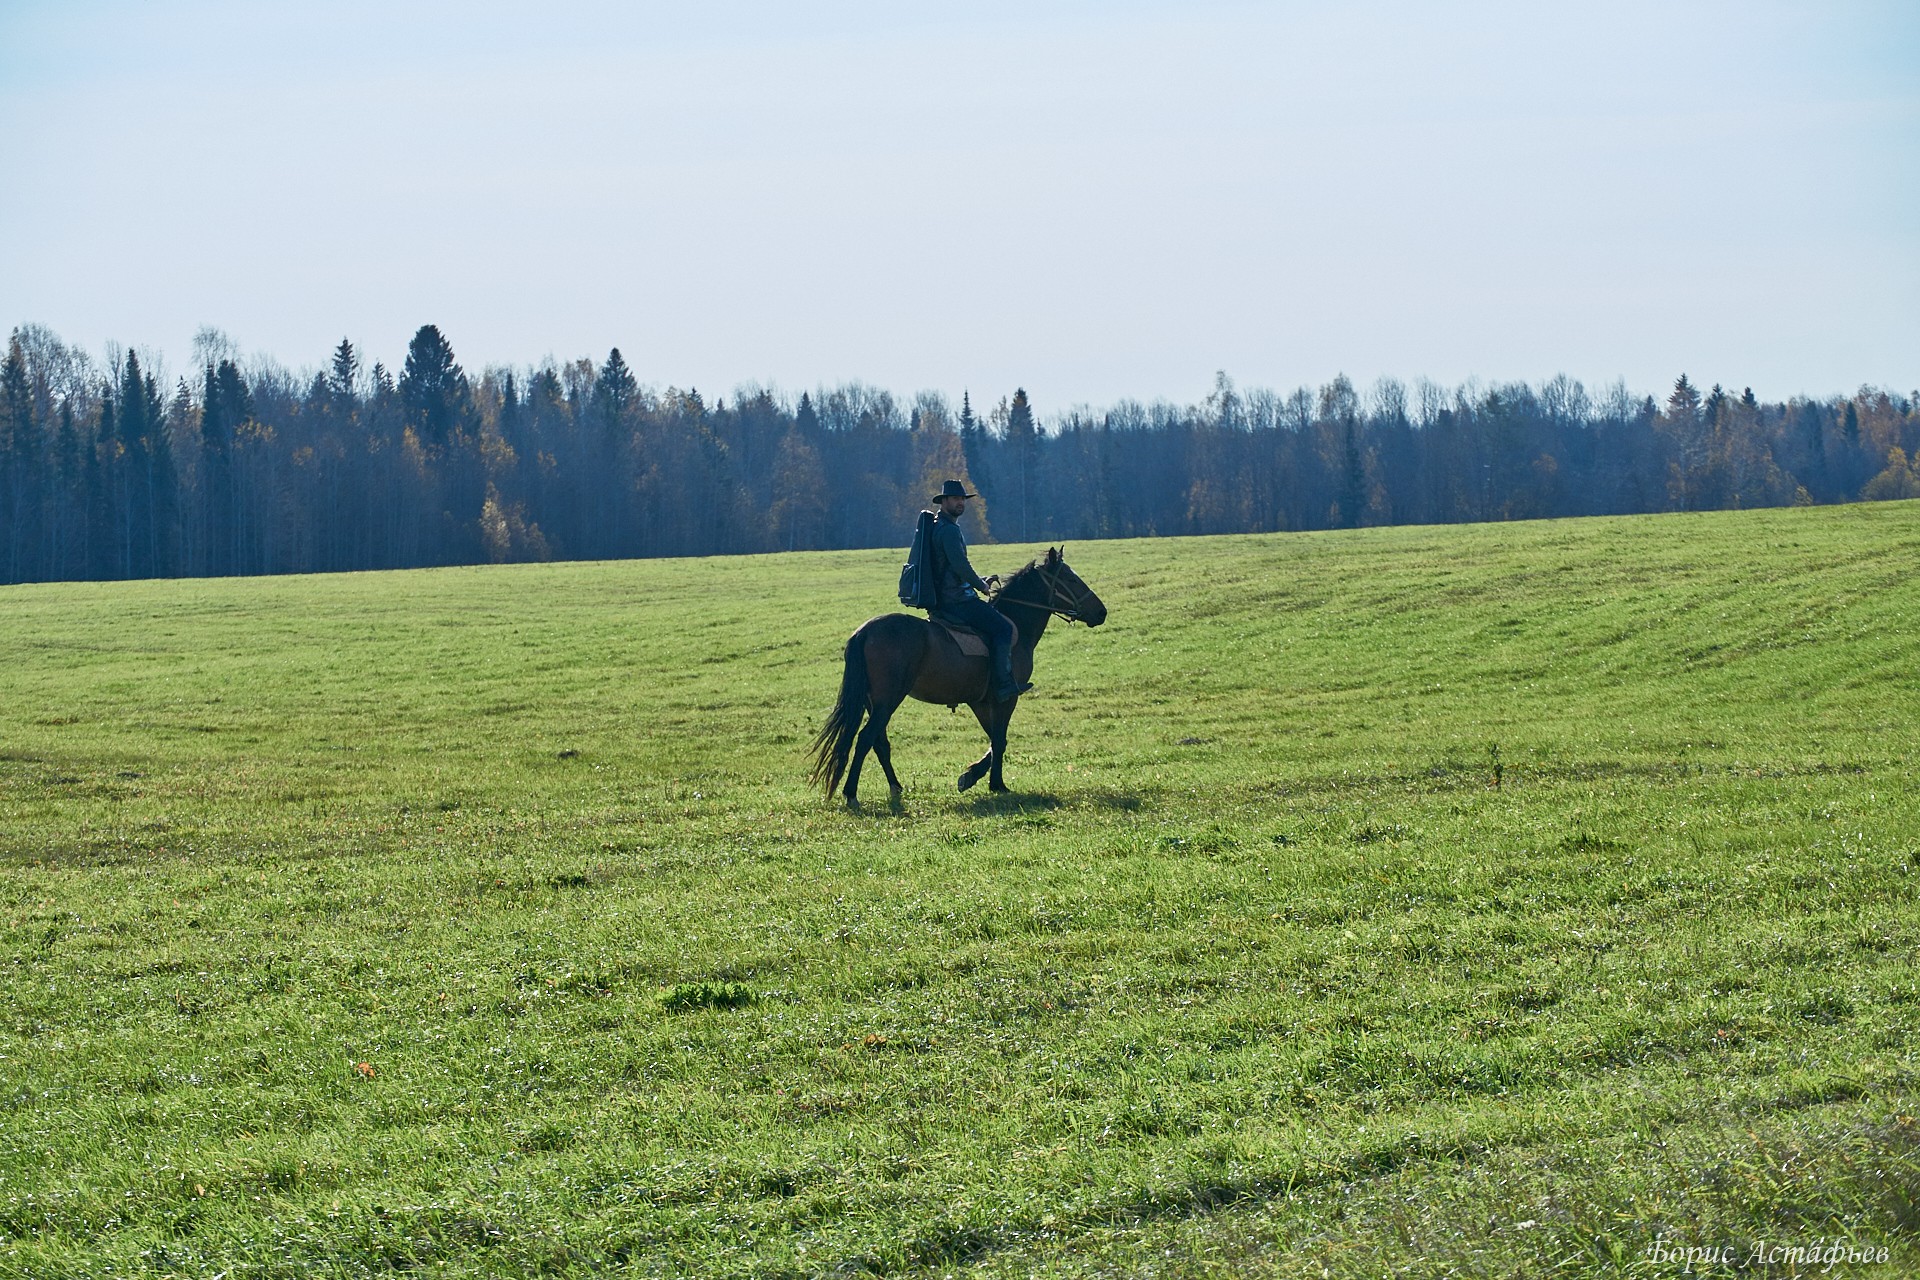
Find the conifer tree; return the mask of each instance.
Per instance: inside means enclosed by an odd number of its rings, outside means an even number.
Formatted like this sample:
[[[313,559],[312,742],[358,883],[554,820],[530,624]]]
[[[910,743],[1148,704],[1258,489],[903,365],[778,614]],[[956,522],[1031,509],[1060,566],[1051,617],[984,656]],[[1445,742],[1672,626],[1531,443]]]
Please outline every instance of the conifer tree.
[[[17,330],[10,338],[4,366],[0,366],[0,530],[6,537],[5,559],[0,566],[7,582],[19,582],[45,576],[42,564],[46,459],[27,374],[25,355]]]
[[[1684,371],[1676,381],[1667,403],[1667,417],[1677,423],[1692,423],[1698,420],[1701,401],[1698,391],[1691,383]]]
[[[344,336],[333,355],[327,381],[327,389],[334,402],[335,411],[343,418],[350,414],[357,401],[360,358],[349,340]]]
[[[1017,388],[1008,409],[1005,433],[1005,443],[1012,465],[1012,478],[1016,492],[1010,496],[1017,514],[1017,541],[1031,541],[1032,532],[1031,511],[1035,493],[1034,472],[1038,463],[1039,442],[1037,429],[1029,400],[1024,388]]]
[[[1356,528],[1362,523],[1366,505],[1366,479],[1365,462],[1360,448],[1357,421],[1350,416],[1343,420],[1339,507],[1339,523],[1341,527]]]
[[[594,380],[592,398],[597,427],[593,434],[593,472],[588,478],[592,496],[593,525],[589,536],[603,557],[645,553],[643,549],[633,545],[632,492],[624,481],[623,450],[631,436],[630,414],[637,408],[638,384],[616,346]]]
[[[963,389],[962,405],[958,418],[959,437],[962,454],[967,463],[970,485],[975,484],[992,487],[991,439],[984,423],[971,407],[970,394]]]
[[[125,511],[124,472],[124,451],[119,434],[113,386],[107,385],[102,390],[93,449],[86,451],[89,527],[90,577],[101,580],[129,577],[121,515]]]
[[[617,347],[612,349],[595,382],[594,391],[594,403],[608,429],[617,432],[623,424],[625,416],[636,400],[639,386]]]
[[[242,539],[234,455],[236,431],[253,415],[250,397],[240,372],[229,358],[206,367],[201,416],[201,471],[198,489],[198,537],[203,572],[211,576],[227,576],[239,572]]]
[[[1703,433],[1701,396],[1683,372],[1676,381],[1659,424],[1667,439],[1670,452],[1667,489],[1670,502],[1683,511],[1697,509],[1703,496],[1701,489],[1708,445]]]
[[[518,453],[525,443],[521,434],[521,407],[514,373],[509,369],[505,374],[499,413],[499,432],[503,440]]]
[[[158,577],[172,577],[179,573],[179,482],[173,447],[172,426],[174,419],[165,406],[156,379],[150,375],[143,380],[147,401],[146,412],[150,434],[145,448],[149,518],[147,533],[152,575]],[[186,385],[182,381],[180,389],[184,394]]]
[[[153,576],[152,510],[153,500],[149,451],[154,428],[151,419],[147,383],[134,352],[127,352],[124,360],[118,398],[119,439],[123,449],[119,491],[122,496],[119,518],[122,554],[127,576],[140,579]]]
[[[1711,389],[1702,406],[1702,413],[1707,427],[1711,430],[1718,431],[1724,424],[1724,419],[1731,401],[1721,386],[1716,383]]]
[[[443,448],[452,432],[459,428],[469,394],[465,374],[456,361],[451,346],[435,325],[422,325],[411,340],[398,388],[405,424],[414,429],[422,444],[430,448]]]
[[[72,398],[61,400],[60,421],[53,449],[49,523],[48,574],[52,579],[70,579],[82,577],[86,574],[85,547],[87,496],[78,435],[75,429]]]

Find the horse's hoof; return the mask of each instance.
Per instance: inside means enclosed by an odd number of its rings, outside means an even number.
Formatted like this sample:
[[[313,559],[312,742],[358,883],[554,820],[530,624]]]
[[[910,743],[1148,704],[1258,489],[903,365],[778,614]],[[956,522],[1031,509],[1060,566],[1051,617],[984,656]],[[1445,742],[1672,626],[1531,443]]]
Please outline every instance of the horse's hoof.
[[[855,797],[849,796],[845,798],[845,805],[848,811],[853,812],[859,812],[862,808],[860,801]]]
[[[959,791],[964,792],[973,787],[978,782],[978,776],[968,773],[964,773],[958,777],[958,787]]]
[[[1003,794],[1009,794],[1011,789],[1002,783],[990,782],[989,787],[992,792]]]

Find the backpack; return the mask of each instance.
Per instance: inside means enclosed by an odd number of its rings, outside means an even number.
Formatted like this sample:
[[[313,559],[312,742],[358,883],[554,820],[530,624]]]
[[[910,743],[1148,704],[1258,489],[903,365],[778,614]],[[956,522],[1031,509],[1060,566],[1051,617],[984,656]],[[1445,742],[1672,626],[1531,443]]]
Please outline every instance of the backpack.
[[[898,593],[901,604],[914,608],[931,609],[937,604],[937,581],[933,558],[933,526],[935,518],[933,511],[923,510],[919,516],[907,561],[902,567]]]

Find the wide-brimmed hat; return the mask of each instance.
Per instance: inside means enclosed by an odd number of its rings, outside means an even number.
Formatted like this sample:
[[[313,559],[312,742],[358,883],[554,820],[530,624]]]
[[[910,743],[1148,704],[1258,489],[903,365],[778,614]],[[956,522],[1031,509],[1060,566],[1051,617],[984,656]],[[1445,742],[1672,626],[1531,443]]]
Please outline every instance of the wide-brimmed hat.
[[[975,498],[979,495],[966,492],[964,485],[958,479],[949,479],[944,482],[941,493],[933,495],[932,501],[938,501],[948,497],[967,499]]]

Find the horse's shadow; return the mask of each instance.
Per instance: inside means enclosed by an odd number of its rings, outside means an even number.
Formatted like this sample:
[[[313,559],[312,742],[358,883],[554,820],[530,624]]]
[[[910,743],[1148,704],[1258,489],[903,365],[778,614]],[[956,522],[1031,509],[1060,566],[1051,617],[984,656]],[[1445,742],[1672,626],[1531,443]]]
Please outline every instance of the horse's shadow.
[[[1055,811],[1063,807],[1065,803],[1059,796],[1048,792],[1021,793],[1003,792],[970,797],[961,803],[962,810],[976,816],[1017,815]]]
[[[883,805],[855,800],[846,803],[844,811],[853,816],[873,818],[895,818],[907,816],[910,811],[901,793],[892,793]]]
[[[1144,807],[1144,797],[1130,792],[1106,790],[1098,790],[1069,798],[1052,792],[1015,793],[1011,792],[978,794],[965,797],[957,805],[958,812],[977,817],[1014,816],[1049,813],[1067,808],[1085,808],[1133,813]],[[884,805],[857,803],[848,807],[849,813],[872,818],[903,817],[911,811],[902,795],[891,795]]]

